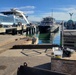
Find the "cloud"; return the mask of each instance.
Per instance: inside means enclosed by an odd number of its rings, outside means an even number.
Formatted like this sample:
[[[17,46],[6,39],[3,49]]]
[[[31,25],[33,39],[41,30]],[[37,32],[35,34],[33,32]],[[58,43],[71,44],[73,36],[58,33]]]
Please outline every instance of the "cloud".
[[[76,6],[75,5],[74,6],[68,6],[68,7],[60,7],[60,8],[50,8],[53,9],[53,16],[56,20],[69,20],[70,19],[70,16],[69,13],[73,13],[73,15],[72,18],[73,20],[76,21]],[[21,6],[21,7],[15,7],[24,12],[25,12],[25,14],[29,15],[28,19],[31,21],[41,21],[43,17],[46,17],[46,16],[52,16],[52,12],[51,11],[50,12],[44,12],[39,10],[39,12],[37,12],[38,10],[37,11],[36,10],[34,10],[36,8],[35,6]],[[6,7],[6,8],[2,8],[0,10],[5,10],[5,11],[11,9],[11,8],[14,8],[14,7]],[[30,13],[31,15],[29,15]],[[36,12],[37,12],[37,13]]]
[[[57,20],[61,20],[66,21],[64,20],[68,21],[70,18],[70,17],[69,13],[65,12],[59,12],[55,11],[57,12],[53,12],[53,17]],[[49,13],[43,13],[43,15],[37,16],[29,16],[29,20],[34,21],[41,21],[42,19],[43,18],[48,16],[52,16],[52,12],[47,12]],[[76,20],[76,15],[74,14],[73,14],[72,18],[75,22]]]
[[[0,8],[0,11],[8,11],[13,8],[15,8],[24,12],[27,14],[34,14],[35,11],[33,10],[37,7],[33,6],[23,6],[19,7],[6,7]]]
[[[64,12],[54,12],[53,15],[56,20],[69,20],[70,18],[69,14],[68,14]]]
[[[53,14],[52,16],[52,12],[48,12],[50,13],[46,13],[42,16],[44,17],[49,16],[53,17],[57,20],[68,20],[69,18],[69,14],[68,14],[64,12],[53,12]]]
[[[34,14],[35,11],[31,11],[33,10],[29,11],[22,11],[26,14]]]
[[[32,10],[36,8],[35,6],[23,6],[19,7],[6,7],[0,8],[0,11],[5,10],[9,10],[13,8],[15,8],[21,10]]]
[[[70,13],[76,13],[76,8],[70,7],[68,8],[59,8],[59,10]]]
[[[54,8],[53,13],[53,17],[57,20],[69,20],[70,18],[70,17],[69,13],[73,13],[72,19],[75,21],[76,21],[76,5],[73,5],[65,7],[60,8],[62,7],[58,8]],[[45,13],[40,11],[39,13],[41,14],[37,15],[37,12],[34,16],[35,11],[33,10],[28,10],[30,11],[25,11],[26,14],[31,14],[31,16],[29,16],[29,20],[34,21],[41,21],[43,17],[50,16],[52,16],[52,12],[51,11],[46,13],[45,11]],[[24,8],[29,8],[34,9],[37,7],[33,6],[27,6]],[[21,8],[23,8],[22,6]],[[55,10],[55,11],[54,12],[54,10]]]
[[[57,20],[66,20],[66,21],[70,19],[70,17],[69,13],[63,12],[53,12],[53,17]],[[51,12],[47,13],[46,13],[42,16],[44,17],[48,16],[52,16]],[[72,20],[76,21],[76,15],[74,14],[73,13]]]
[[[69,20],[70,18],[69,14],[62,12],[53,12],[53,17],[57,20]],[[33,16],[33,15],[28,17],[30,21],[41,21],[42,19],[42,18],[50,16],[52,17],[52,13],[50,12],[46,13],[43,13],[43,15],[37,16]]]
[[[70,17],[69,13],[73,13],[72,18],[75,22],[76,20],[76,5],[72,5],[70,6],[63,7],[57,8],[51,8],[49,9],[53,9],[53,17],[57,20],[69,20],[70,18]],[[43,16],[43,17],[48,16],[52,16],[52,12],[46,12],[48,13],[44,13]]]
[[[60,20],[67,21],[71,18],[70,17],[69,13],[63,12],[53,12],[53,16],[56,20]],[[32,21],[41,21],[42,19],[42,18],[50,16],[52,16],[52,13],[50,12],[46,13],[41,14],[43,15],[35,16],[32,15],[31,17],[29,14],[29,20]],[[73,20],[76,21],[76,16],[75,13],[72,17]]]
[[[23,6],[21,7],[16,8],[18,9],[35,9],[37,7],[33,6]]]
[[[41,21],[42,17],[31,15],[33,16],[29,16],[28,19],[30,21]]]

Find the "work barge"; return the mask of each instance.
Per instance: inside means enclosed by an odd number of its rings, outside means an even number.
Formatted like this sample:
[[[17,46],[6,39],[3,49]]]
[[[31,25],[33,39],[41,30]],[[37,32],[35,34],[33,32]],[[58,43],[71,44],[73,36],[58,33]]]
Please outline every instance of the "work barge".
[[[37,26],[31,23],[29,23],[29,22],[26,15],[21,11],[20,11],[16,9],[12,9],[9,11],[0,12],[0,34],[3,34],[1,33],[5,34],[10,33],[14,35],[19,33],[20,34],[26,33],[27,34],[32,34],[36,32],[37,30]]]

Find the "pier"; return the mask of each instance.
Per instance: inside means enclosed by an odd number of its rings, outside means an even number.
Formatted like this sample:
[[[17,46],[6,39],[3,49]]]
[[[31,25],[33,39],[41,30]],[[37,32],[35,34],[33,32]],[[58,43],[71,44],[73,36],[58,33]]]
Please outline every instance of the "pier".
[[[56,70],[61,71],[59,70],[58,70],[56,66],[54,65],[56,67],[51,66],[54,64],[59,64],[55,62],[58,61],[57,59],[55,60],[50,59],[52,58],[52,47],[59,47],[59,45],[46,44],[40,45],[32,44],[31,45],[32,41],[31,39],[27,40],[29,39],[25,36],[21,35],[20,36],[16,35],[12,36],[14,35],[0,35],[0,44],[1,42],[0,46],[1,44],[0,49],[0,61],[1,59],[0,64],[1,64],[0,67],[1,72],[0,73],[2,75],[4,74],[9,75],[19,75],[17,74],[18,70],[18,67],[25,62],[27,63],[29,67],[38,68],[47,70],[52,71],[54,67],[55,69]],[[68,59],[69,60],[76,60],[76,52],[72,54],[71,57],[64,57],[60,60],[64,60],[62,59],[66,60]],[[63,69],[67,66],[65,66],[63,67],[62,65],[63,68],[60,69]],[[61,64],[62,64],[62,61],[59,60]],[[69,65],[70,67],[72,66],[70,65]],[[67,63],[66,61],[65,63]],[[69,61],[68,63],[70,63]],[[73,69],[72,70],[73,72]]]
[[[18,68],[19,66],[20,68],[20,64],[21,66],[24,62],[28,62],[27,63],[29,67],[39,68],[47,70],[50,70],[51,72],[51,66],[52,66],[51,63],[54,64],[58,64],[55,62],[58,60],[53,60],[55,61],[54,63],[52,59],[51,61],[51,57],[52,49],[51,50],[52,45],[38,45],[43,47],[39,47],[42,49],[34,49],[39,46],[37,45],[26,45],[28,42],[25,42],[25,45],[22,45],[25,46],[20,48],[20,45],[19,47],[16,45],[22,44],[21,40],[20,42],[19,39],[23,39],[25,37],[23,36],[18,36],[14,35],[16,36],[9,35],[11,36],[1,35],[0,36],[0,44],[1,42],[0,46],[1,45],[3,41],[4,44],[6,40],[7,42],[7,43],[1,47],[0,48],[0,49],[5,48],[5,52],[4,50],[1,54],[0,52],[0,61],[1,59],[0,64],[0,74],[3,75],[3,74],[8,75],[19,75],[17,74]],[[71,60],[76,60],[75,56],[76,58],[76,52],[69,58],[70,57],[66,58],[62,58],[65,60],[68,60],[66,59]],[[13,50],[12,47],[15,46],[17,46],[17,48],[15,47]],[[46,49],[44,48],[50,48],[45,52]],[[56,67],[54,68],[58,70],[56,66],[54,65]],[[54,67],[52,67],[52,69],[53,70]],[[66,61],[64,64],[67,63]],[[73,71],[73,69],[70,70]],[[56,46],[58,45],[53,45]],[[2,40],[1,38],[2,36]],[[26,46],[26,50],[25,48]],[[24,51],[23,49],[24,47]],[[69,61],[68,63],[70,63]],[[23,41],[24,43],[24,40]]]
[[[36,33],[37,31],[37,26],[35,25],[29,25],[31,26],[27,26],[26,31],[26,33],[27,35]]]
[[[28,34],[32,34],[36,33],[37,29],[37,26],[35,25],[28,26],[24,25],[23,26],[11,27],[6,28],[2,27],[0,27],[0,33],[6,34],[11,33],[13,35],[17,34],[21,34],[25,33]]]
[[[2,17],[0,23],[0,33],[2,33],[6,34],[11,33],[12,35],[19,34],[23,34],[23,33],[27,34],[31,34],[35,33],[37,29],[36,30],[37,26],[33,24],[28,21],[27,17],[24,12],[20,11],[16,9],[11,9],[10,11],[6,11],[0,12],[0,14],[3,14],[1,15],[0,16]],[[11,14],[12,17],[10,17]],[[11,18],[12,21],[10,21]],[[7,17],[6,18],[6,16],[7,16]],[[5,20],[6,20],[6,21],[5,22]]]

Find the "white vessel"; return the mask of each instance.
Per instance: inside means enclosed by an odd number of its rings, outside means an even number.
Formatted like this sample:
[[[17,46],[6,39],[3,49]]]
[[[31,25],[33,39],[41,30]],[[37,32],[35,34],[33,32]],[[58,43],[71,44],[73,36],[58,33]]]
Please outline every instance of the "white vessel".
[[[21,11],[20,11],[16,9],[12,9],[9,11],[0,12],[0,24],[7,26],[8,25],[17,25],[20,21],[22,24],[23,25],[29,24],[29,22],[26,15]]]

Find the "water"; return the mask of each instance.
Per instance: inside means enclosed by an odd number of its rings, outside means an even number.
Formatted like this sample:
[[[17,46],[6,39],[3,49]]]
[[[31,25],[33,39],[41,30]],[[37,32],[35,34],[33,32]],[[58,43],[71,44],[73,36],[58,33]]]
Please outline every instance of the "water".
[[[53,40],[53,44],[57,44],[60,45],[60,31],[57,33],[56,34]]]
[[[39,34],[38,39],[39,37],[39,43],[37,44],[43,44],[52,42],[50,40],[50,34],[48,33],[44,33],[46,34]]]
[[[58,33],[53,34],[55,33],[49,33],[43,34],[39,34],[39,38],[38,36],[39,40],[39,43],[37,44],[56,44],[60,45],[60,32],[56,32]]]
[[[30,37],[35,36],[39,39],[38,45],[39,44],[56,44],[60,45],[60,31],[56,33],[44,33],[40,34],[38,33],[33,35],[29,35]]]

